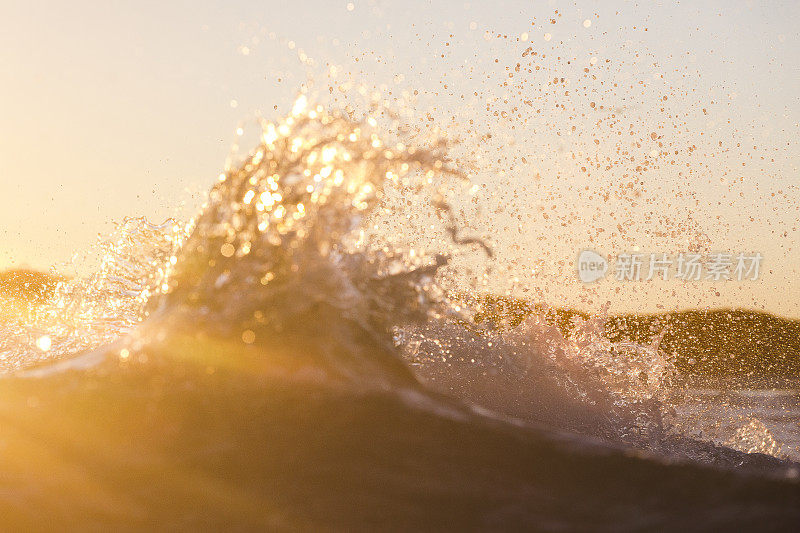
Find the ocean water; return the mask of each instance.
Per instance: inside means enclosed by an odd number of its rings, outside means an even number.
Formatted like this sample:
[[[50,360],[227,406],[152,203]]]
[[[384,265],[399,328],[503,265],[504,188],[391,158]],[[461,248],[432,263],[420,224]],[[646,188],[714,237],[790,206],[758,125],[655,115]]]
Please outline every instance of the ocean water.
[[[445,142],[414,143],[384,123],[390,113],[336,111],[299,97],[291,113],[274,123],[263,122],[255,149],[221,175],[209,191],[207,203],[191,221],[151,224],[141,219],[124,220],[116,234],[98,245],[99,268],[91,275],[62,282],[51,298],[4,317],[0,336],[4,376],[0,381],[0,519],[8,529],[40,529],[63,523],[77,529],[194,528],[321,530],[427,529],[646,530],[795,530],[800,524],[797,388],[781,389],[688,385],[659,345],[611,341],[604,336],[602,316],[579,321],[569,339],[536,312],[512,328],[480,324],[472,318],[481,310],[475,286],[446,287],[459,253],[483,259],[497,253],[459,224],[452,198],[472,189]]]

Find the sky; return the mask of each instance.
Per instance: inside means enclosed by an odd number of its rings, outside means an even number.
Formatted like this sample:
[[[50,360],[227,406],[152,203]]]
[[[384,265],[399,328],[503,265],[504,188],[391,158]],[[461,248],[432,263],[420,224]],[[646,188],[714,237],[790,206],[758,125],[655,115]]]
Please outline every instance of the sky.
[[[609,301],[613,310],[655,311],[691,307],[737,306],[800,317],[799,249],[800,155],[797,144],[800,89],[800,6],[795,2],[564,2],[360,1],[256,2],[0,2],[0,268],[27,266],[44,269],[69,260],[127,216],[145,216],[154,221],[191,215],[224,165],[241,123],[260,113],[269,118],[286,113],[309,72],[357,82],[385,91],[418,92],[416,111],[462,141],[458,153],[477,162],[471,177],[477,186],[475,212],[465,209],[468,228],[491,241],[499,256],[492,270],[496,288],[593,311]],[[588,287],[577,280],[574,263],[580,250],[588,247],[608,256],[635,251],[676,254],[699,246],[707,251],[758,252],[765,256],[760,280],[744,282],[617,282],[610,277]]]

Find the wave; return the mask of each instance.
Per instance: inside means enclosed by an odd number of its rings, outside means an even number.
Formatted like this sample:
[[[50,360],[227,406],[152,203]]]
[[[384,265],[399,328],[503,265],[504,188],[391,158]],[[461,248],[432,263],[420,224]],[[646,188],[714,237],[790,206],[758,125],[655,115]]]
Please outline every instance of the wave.
[[[16,496],[0,498],[0,506],[13,527],[35,527],[54,516],[80,527],[132,525],[367,529],[389,522],[398,528],[535,527],[542,529],[758,528],[788,529],[800,522],[800,469],[791,461],[696,440],[676,431],[669,399],[679,392],[674,365],[658,346],[608,340],[602,317],[576,321],[568,338],[542,316],[532,315],[508,331],[475,322],[480,302],[444,289],[438,280],[456,248],[490,256],[487,245],[461,232],[447,198],[466,181],[443,141],[422,147],[377,126],[386,110],[373,110],[361,118],[311,105],[301,96],[289,117],[264,125],[260,143],[240,166],[221,174],[201,212],[185,226],[171,221],[156,226],[131,218],[107,244],[99,272],[88,278],[62,282],[52,299],[25,321],[4,325],[3,355],[14,374],[0,381],[0,417],[4,426],[3,485]],[[382,217],[399,214],[411,227],[380,230]],[[446,252],[425,252],[413,242],[446,239]],[[747,433],[740,438],[754,452],[761,451]]]

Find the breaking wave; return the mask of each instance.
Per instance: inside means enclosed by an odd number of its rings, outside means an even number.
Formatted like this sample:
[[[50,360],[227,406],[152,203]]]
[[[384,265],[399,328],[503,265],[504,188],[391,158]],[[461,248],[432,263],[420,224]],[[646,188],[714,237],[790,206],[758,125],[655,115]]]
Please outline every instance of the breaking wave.
[[[101,267],[92,276],[62,282],[50,300],[3,324],[0,349],[9,393],[53,406],[78,428],[87,422],[63,387],[92,390],[99,405],[132,405],[98,420],[97,442],[80,444],[84,452],[115,440],[104,433],[116,424],[139,424],[138,456],[149,480],[162,456],[188,455],[203,476],[243,475],[235,454],[268,454],[252,461],[259,480],[248,480],[236,523],[262,523],[263,515],[242,503],[263,497],[293,478],[306,489],[288,488],[269,519],[313,526],[325,516],[343,526],[355,519],[334,497],[340,488],[367,502],[367,494],[322,474],[328,470],[361,472],[379,500],[380,479],[390,479],[377,509],[410,509],[410,517],[438,518],[448,507],[427,498],[409,496],[398,465],[406,464],[419,482],[441,484],[431,491],[455,497],[454,508],[476,504],[460,492],[464,480],[453,471],[472,472],[485,525],[550,524],[555,528],[602,523],[633,528],[673,525],[660,508],[691,477],[728,495],[715,501],[698,489],[676,504],[686,509],[705,504],[706,525],[742,523],[785,525],[797,520],[798,472],[795,464],[766,455],[780,448],[763,425],[753,420],[727,447],[681,434],[674,422],[673,398],[683,392],[674,365],[658,346],[609,341],[603,334],[603,317],[574,320],[573,334],[565,337],[542,309],[515,326],[474,321],[485,305],[470,287],[445,288],[440,277],[456,254],[491,257],[490,247],[460,228],[450,196],[468,194],[469,184],[443,141],[417,145],[382,124],[388,110],[372,109],[363,116],[328,110],[299,97],[290,115],[275,123],[263,123],[260,142],[241,165],[222,173],[198,216],[184,225],[171,220],[155,226],[142,219],[127,219],[112,238],[100,245]],[[570,500],[596,484],[585,477],[606,474],[609,492],[572,517]],[[657,498],[637,497],[636,472],[653,470],[664,483]],[[325,492],[329,515],[316,515],[298,503]],[[519,489],[514,494],[499,489],[490,476],[473,472],[482,465]],[[314,425],[334,449],[328,456],[308,443]],[[718,501],[735,502],[741,511],[720,520],[712,506]],[[525,510],[539,492],[553,489],[557,503]],[[251,403],[274,402],[277,410],[249,411]],[[642,514],[620,522],[624,506],[636,507]],[[206,502],[222,516],[234,504]],[[518,455],[506,463],[496,454],[503,448]],[[160,486],[161,493],[173,490],[188,498],[185,488]],[[537,460],[556,464],[550,476]],[[572,463],[586,466],[581,472],[570,470]]]

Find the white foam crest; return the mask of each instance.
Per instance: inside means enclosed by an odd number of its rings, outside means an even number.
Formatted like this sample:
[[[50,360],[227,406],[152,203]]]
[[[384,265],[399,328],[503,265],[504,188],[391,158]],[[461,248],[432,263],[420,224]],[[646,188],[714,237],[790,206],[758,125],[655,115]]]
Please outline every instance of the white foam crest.
[[[58,283],[52,295],[42,303],[28,303],[27,313],[8,317],[0,325],[0,370],[12,371],[37,362],[75,354],[107,344],[127,333],[146,316],[145,305],[152,294],[157,291],[185,235],[183,226],[170,218],[159,225],[151,223],[142,217],[124,219],[110,237],[99,241],[91,253],[101,257],[99,267],[87,276],[77,276]]]

